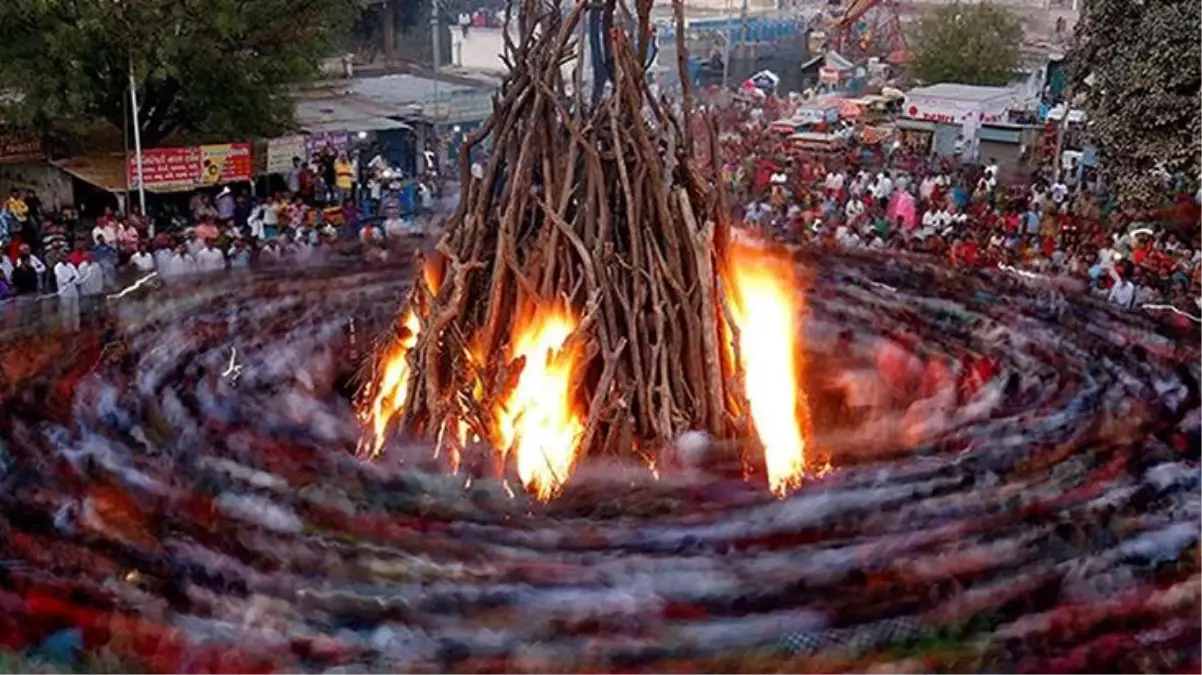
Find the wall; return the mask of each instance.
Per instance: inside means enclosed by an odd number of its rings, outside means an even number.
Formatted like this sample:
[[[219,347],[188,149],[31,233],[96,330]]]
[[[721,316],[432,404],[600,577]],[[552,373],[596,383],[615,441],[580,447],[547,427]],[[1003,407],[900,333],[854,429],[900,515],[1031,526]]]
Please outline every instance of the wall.
[[[51,164],[43,163],[22,163],[14,164],[0,165],[0,196],[7,197],[13,188],[33,189],[42,201],[45,209],[49,210],[73,204],[74,195],[72,177]]]

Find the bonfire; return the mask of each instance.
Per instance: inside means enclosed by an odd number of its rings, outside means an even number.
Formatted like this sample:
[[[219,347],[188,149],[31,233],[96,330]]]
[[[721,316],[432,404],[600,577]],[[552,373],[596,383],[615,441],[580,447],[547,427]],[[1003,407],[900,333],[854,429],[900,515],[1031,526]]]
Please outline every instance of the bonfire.
[[[416,282],[387,345],[381,350],[365,410],[370,429],[362,451],[373,455],[395,433],[430,438],[453,458],[469,443],[490,444],[499,463],[513,467],[527,491],[544,501],[560,493],[583,456],[657,453],[686,431],[703,431],[716,439],[741,439],[772,491],[782,495],[800,482],[805,466],[806,410],[800,382],[799,299],[791,259],[765,243],[732,237],[722,181],[709,157],[718,157],[715,119],[694,114],[683,42],[677,40],[676,57],[683,84],[680,113],[652,94],[646,70],[654,47],[650,0],[639,0],[632,17],[613,2],[565,7],[524,0],[516,12],[510,4],[505,22],[517,21],[516,41],[506,36],[505,58],[511,69],[494,100],[494,114],[462,147],[459,158],[464,197]],[[565,77],[563,66],[580,52],[587,24],[603,78],[587,93],[579,70]],[[471,177],[469,154],[487,139],[492,142],[482,179]],[[684,35],[683,8],[674,2],[677,35]]]

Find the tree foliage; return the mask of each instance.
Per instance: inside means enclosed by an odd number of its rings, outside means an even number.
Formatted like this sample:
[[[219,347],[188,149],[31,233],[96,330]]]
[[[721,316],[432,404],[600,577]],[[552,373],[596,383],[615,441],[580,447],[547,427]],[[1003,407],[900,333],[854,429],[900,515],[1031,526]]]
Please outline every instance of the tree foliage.
[[[292,123],[293,106],[288,96],[289,87],[314,77],[321,62],[359,8],[359,0],[2,0],[0,8],[0,89],[6,93],[0,115],[4,122],[45,132],[64,121],[88,125],[103,120],[120,128],[126,119],[131,67],[136,82],[140,111],[138,118],[144,144],[152,145],[175,133],[200,138],[228,140],[275,133]]]
[[[1157,170],[1170,173],[1183,172],[1191,179],[1199,178],[1202,124],[1200,92],[1202,85],[1202,49],[1199,38],[1202,22],[1199,0],[1086,0],[1075,33],[1076,43],[1071,53],[1074,89],[1082,94],[1089,121],[1088,134],[1100,151],[1102,173],[1111,179],[1126,196],[1143,198],[1163,184]]]
[[[912,77],[927,84],[947,82],[975,85],[1005,85],[1011,81],[1020,64],[1023,29],[1019,19],[1006,9],[988,3],[943,5],[929,9],[918,20],[908,38],[913,53],[908,68]]]

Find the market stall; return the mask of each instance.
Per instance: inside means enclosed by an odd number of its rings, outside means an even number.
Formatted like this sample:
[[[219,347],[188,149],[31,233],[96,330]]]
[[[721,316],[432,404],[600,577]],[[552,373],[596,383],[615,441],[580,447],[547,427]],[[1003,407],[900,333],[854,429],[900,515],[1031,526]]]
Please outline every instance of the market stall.
[[[930,133],[929,149],[939,156],[953,156],[960,149],[969,156],[975,156],[977,132],[981,124],[1002,122],[1007,119],[1009,110],[1023,108],[1022,93],[1012,88],[975,86],[950,83],[944,83],[910,90],[906,94],[902,109],[903,116],[899,121],[899,128],[909,132]]]

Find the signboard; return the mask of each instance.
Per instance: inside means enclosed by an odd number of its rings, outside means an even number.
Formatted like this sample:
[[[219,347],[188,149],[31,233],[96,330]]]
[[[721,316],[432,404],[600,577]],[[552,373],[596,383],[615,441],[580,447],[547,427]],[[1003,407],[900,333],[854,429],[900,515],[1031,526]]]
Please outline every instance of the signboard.
[[[200,168],[199,181],[205,185],[216,185],[225,183],[251,180],[253,169],[250,145],[244,143],[234,144],[204,145],[200,147]]]
[[[165,189],[186,189],[196,184],[200,166],[200,155],[198,147],[185,147],[181,148],[152,148],[143,150],[141,164],[143,182],[146,187]],[[138,174],[137,157],[131,156],[128,160],[129,182],[131,187],[138,187]]]
[[[336,153],[346,152],[349,146],[350,140],[350,134],[345,131],[335,131],[333,132],[321,132],[310,134],[307,138],[306,148],[307,152],[306,157],[311,158],[318,155],[328,148],[332,148]]]
[[[294,135],[269,140],[267,150],[267,159],[266,172],[273,174],[286,174],[292,167],[292,158],[300,158],[303,162],[307,157],[307,137],[303,135]]]
[[[906,98],[903,108],[904,115],[909,118],[947,124],[995,123],[1007,120],[1007,111],[1012,101],[1010,98],[995,99],[978,103],[944,99],[927,98],[919,96]]]
[[[153,148],[142,151],[142,174],[145,187],[162,191],[187,190],[195,187],[250,180],[252,175],[251,145],[243,143],[171,148]],[[129,184],[134,188],[138,186],[138,172],[137,157],[131,156],[128,161]]]
[[[0,164],[7,164],[41,160],[45,155],[41,141],[35,137],[14,133],[0,134]]]

